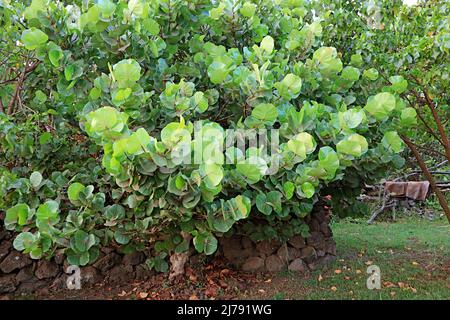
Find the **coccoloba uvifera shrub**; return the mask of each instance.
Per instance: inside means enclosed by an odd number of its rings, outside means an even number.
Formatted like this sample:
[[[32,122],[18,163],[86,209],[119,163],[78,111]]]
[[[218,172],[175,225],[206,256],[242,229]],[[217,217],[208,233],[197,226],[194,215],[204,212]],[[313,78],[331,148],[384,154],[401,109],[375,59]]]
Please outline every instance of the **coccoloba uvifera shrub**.
[[[109,105],[88,113],[83,123],[86,131],[95,141],[104,147],[103,165],[128,195],[127,202],[139,210],[144,210],[157,225],[171,225],[176,231],[191,232],[196,249],[209,255],[215,251],[217,244],[216,235],[228,232],[237,221],[257,216],[264,217],[269,221],[303,218],[310,212],[322,185],[341,179],[346,168],[369,151],[369,140],[373,149],[386,154],[399,152],[404,148],[398,134],[390,129],[381,134],[373,134],[371,127],[397,114],[402,122],[407,118],[402,102],[395,94],[394,84],[385,91],[371,96],[363,107],[334,103],[330,105],[312,100],[299,98],[303,86],[309,87],[320,79],[320,85],[341,85],[333,91],[346,92],[361,78],[359,69],[352,66],[343,67],[334,48],[322,47],[314,52],[312,59],[280,68],[271,69],[272,59],[284,51],[275,52],[275,42],[269,35],[247,52],[247,59],[236,51],[236,66],[218,78],[209,73],[210,86],[208,90],[213,90],[219,85],[241,91],[243,103],[248,103],[248,98],[240,89],[242,82],[233,80],[244,70],[256,80],[255,87],[262,94],[250,104],[249,114],[230,124],[227,130],[218,123],[207,119],[200,121],[185,121],[184,114],[191,120],[198,119],[210,106],[202,91],[196,91],[194,83],[181,80],[177,83],[169,82],[159,98],[163,109],[171,96],[177,96],[183,103],[171,105],[178,117],[152,136],[144,128],[130,129],[127,123],[128,115]],[[128,81],[115,73],[116,69],[125,64],[132,68],[139,65],[132,59],[113,65],[110,82],[115,87],[117,81]],[[301,224],[294,233],[307,234],[308,230]],[[204,47],[215,47],[211,42]]]
[[[73,181],[66,193],[72,209],[68,215],[60,210],[64,196],[34,206],[20,203],[7,211],[6,223],[9,229],[24,230],[15,241],[15,248],[39,257],[59,247],[65,248],[71,263],[84,265],[96,259],[99,246],[113,239],[127,250],[153,243],[158,255],[149,264],[160,270],[167,269],[166,253],[187,251],[191,240],[197,251],[212,255],[217,248],[217,237],[234,231],[234,226],[239,225],[256,240],[266,238],[286,238],[295,234],[308,235],[308,228],[303,220],[311,211],[323,188],[329,189],[338,184],[346,186],[349,170],[354,176],[368,173],[361,163],[376,169],[378,164],[401,163],[402,142],[395,130],[415,125],[415,110],[406,107],[400,96],[407,84],[402,77],[392,77],[380,87],[376,70],[364,68],[364,58],[355,53],[346,65],[335,48],[321,46],[322,23],[326,23],[326,14],[313,21],[307,3],[292,1],[221,1],[105,1],[76,3],[68,5],[51,3],[46,12],[41,5],[47,1],[34,0],[24,13],[30,26],[19,35],[26,49],[37,53],[44,67],[58,75],[56,104],[76,105],[81,126],[93,142],[103,147],[102,165],[118,186],[109,192],[98,192],[81,181]],[[54,29],[47,26],[47,11],[60,22]]]

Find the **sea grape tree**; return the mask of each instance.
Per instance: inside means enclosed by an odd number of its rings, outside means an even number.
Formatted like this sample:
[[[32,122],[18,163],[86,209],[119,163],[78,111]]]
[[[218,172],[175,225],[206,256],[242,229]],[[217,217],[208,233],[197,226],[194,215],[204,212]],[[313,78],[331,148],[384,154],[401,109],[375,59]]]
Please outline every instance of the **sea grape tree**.
[[[323,196],[353,195],[346,191],[361,188],[361,180],[376,179],[391,166],[402,166],[404,161],[399,153],[405,148],[397,132],[415,125],[415,116],[401,96],[407,81],[395,76],[391,84],[382,88],[376,83],[375,70],[366,66],[362,56],[356,53],[346,60],[337,49],[323,44],[322,37],[329,13],[315,17],[308,1],[227,1],[135,0],[61,1],[2,1],[2,23],[24,54],[37,63],[33,76],[33,84],[25,93],[59,118],[78,123],[94,150],[100,146],[99,161],[107,176],[95,186],[75,175],[61,183],[62,193],[50,193],[29,204],[22,196],[6,210],[5,224],[9,230],[23,231],[14,242],[17,249],[38,257],[63,247],[71,263],[83,265],[96,260],[99,246],[114,241],[128,250],[139,249],[151,244],[157,253],[150,265],[162,271],[167,270],[166,254],[186,252],[192,243],[198,252],[210,255],[216,251],[219,237],[235,232],[244,232],[256,241],[268,238],[286,239],[296,234],[307,236],[309,231],[304,219]],[[2,101],[14,99],[12,110],[21,110],[13,86],[2,88]],[[34,174],[22,183],[39,191],[45,179]],[[6,112],[4,124],[13,119],[13,113]]]

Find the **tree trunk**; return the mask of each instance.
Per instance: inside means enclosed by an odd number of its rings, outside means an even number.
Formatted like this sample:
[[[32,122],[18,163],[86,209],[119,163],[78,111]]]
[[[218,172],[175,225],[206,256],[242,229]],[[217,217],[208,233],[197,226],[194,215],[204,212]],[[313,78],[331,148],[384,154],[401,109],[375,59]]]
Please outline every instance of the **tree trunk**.
[[[414,156],[418,162],[419,166],[427,179],[430,183],[431,188],[436,195],[440,204],[446,215],[450,224],[450,210],[443,194],[437,186],[434,179],[432,175],[429,171],[425,163],[414,145],[408,137],[401,135],[401,137],[408,146],[412,152]]]
[[[177,276],[182,275],[185,273],[184,267],[189,258],[189,249],[188,251],[180,253],[173,253],[170,257],[170,262],[171,264],[170,269],[169,280],[174,280]],[[182,234],[184,241],[186,241],[190,242],[192,236],[188,233],[182,232]]]

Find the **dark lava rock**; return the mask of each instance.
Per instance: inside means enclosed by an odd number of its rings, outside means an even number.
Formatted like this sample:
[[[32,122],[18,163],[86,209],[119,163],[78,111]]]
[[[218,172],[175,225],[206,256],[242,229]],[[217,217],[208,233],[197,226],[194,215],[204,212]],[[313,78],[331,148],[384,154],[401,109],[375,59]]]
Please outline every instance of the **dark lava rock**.
[[[110,270],[109,273],[108,281],[111,283],[117,283],[119,284],[126,283],[135,278],[135,273],[133,270],[132,266],[128,265],[127,266],[121,265],[117,265]]]
[[[17,269],[20,269],[31,264],[33,262],[32,261],[28,256],[21,253],[17,251],[13,251],[8,254],[8,255],[0,264],[0,270],[5,273],[9,273]]]
[[[264,259],[260,257],[249,257],[244,263],[242,267],[243,272],[244,271],[251,272],[259,271],[263,269],[264,267]]]
[[[31,280],[34,276],[33,267],[33,265],[30,265],[20,270],[16,277],[16,281],[19,283],[24,282]]]
[[[121,258],[118,254],[114,253],[111,253],[106,255],[97,261],[93,266],[99,270],[103,273],[104,273],[109,270],[114,266],[120,263],[121,259]]]
[[[276,255],[272,255],[268,257],[267,257],[265,261],[266,270],[270,272],[278,272],[284,269],[285,265],[285,263]]]
[[[275,241],[269,240],[265,240],[258,242],[256,245],[256,250],[263,256],[269,256],[272,254],[279,248],[280,244]]]
[[[15,275],[13,274],[9,275],[6,275],[0,276],[0,294],[6,293],[10,293],[15,291],[16,289],[16,284]]]
[[[81,283],[83,287],[85,285],[90,286],[99,282],[104,279],[104,278],[99,271],[95,268],[91,266],[86,266],[88,267],[81,268],[80,272],[81,278]]]
[[[288,243],[293,247],[299,249],[304,248],[306,245],[305,240],[303,237],[296,235],[288,240]]]
[[[123,258],[122,262],[124,265],[128,265],[135,266],[140,264],[144,261],[145,257],[145,255],[141,252],[137,251],[130,254],[125,255]]]
[[[41,280],[43,279],[52,278],[56,276],[59,272],[59,268],[57,264],[55,262],[47,260],[41,260],[38,262],[38,266],[35,272],[36,277]]]
[[[306,270],[306,266],[302,259],[298,258],[294,260],[289,264],[288,270],[296,272],[303,272]]]

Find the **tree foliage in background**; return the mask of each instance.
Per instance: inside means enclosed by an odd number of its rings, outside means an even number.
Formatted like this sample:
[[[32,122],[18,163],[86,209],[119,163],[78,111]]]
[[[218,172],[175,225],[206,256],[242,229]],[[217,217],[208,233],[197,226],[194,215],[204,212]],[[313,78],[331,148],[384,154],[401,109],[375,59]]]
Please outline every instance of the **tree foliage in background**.
[[[382,86],[391,84],[403,89],[401,95],[407,105],[403,115],[406,119],[410,114],[415,129],[401,136],[411,151],[416,162],[411,167],[421,170],[435,193],[450,222],[450,211],[444,196],[435,185],[436,178],[431,173],[430,167],[435,167],[443,164],[445,160],[450,164],[450,148],[449,129],[450,110],[448,93],[450,89],[450,61],[449,57],[450,43],[450,1],[417,1],[416,5],[406,6],[399,0],[395,1],[368,1],[362,6],[357,5],[358,1],[320,1],[314,8],[319,12],[327,12],[329,16],[329,23],[323,36],[327,38],[326,42],[334,42],[339,51],[347,58],[356,52],[362,55],[366,64],[374,68]]]

